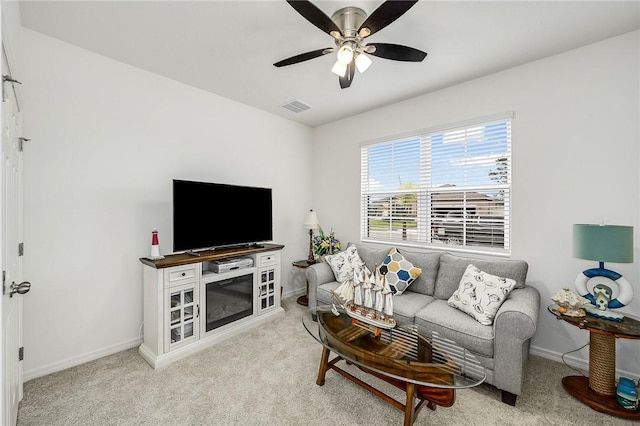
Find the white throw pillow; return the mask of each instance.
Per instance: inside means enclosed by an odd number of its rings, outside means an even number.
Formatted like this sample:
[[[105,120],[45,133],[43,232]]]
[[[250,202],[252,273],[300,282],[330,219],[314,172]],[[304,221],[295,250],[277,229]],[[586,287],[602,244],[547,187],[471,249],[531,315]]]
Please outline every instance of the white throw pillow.
[[[470,315],[480,323],[484,325],[491,325],[498,310],[516,284],[515,280],[508,278],[504,278],[489,274],[470,264],[467,268],[461,280],[458,288],[448,300],[448,304]]]
[[[361,268],[364,264],[358,254],[356,246],[350,245],[347,249],[333,255],[329,255],[325,256],[325,260],[330,266],[337,281],[341,283],[345,281],[353,279],[354,269],[357,268]]]

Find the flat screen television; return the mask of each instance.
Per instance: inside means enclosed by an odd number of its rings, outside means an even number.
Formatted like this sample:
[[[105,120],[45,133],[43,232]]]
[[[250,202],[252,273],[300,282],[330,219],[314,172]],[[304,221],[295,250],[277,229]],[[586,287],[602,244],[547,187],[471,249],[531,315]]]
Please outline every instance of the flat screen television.
[[[249,245],[272,240],[272,188],[254,187],[173,179],[173,251],[192,251],[225,247]]]

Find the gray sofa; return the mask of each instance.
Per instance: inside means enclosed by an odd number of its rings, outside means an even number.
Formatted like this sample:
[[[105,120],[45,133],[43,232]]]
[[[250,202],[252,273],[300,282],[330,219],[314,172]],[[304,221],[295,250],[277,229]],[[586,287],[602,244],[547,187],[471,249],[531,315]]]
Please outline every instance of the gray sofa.
[[[394,314],[397,324],[415,323],[453,340],[476,355],[486,369],[486,382],[501,390],[502,402],[515,406],[516,399],[522,392],[525,368],[528,357],[530,341],[535,334],[540,301],[540,295],[536,288],[525,284],[529,264],[520,260],[494,259],[467,257],[443,253],[416,252],[399,248],[402,255],[414,265],[422,269],[422,273],[403,294],[393,296]],[[516,285],[496,314],[492,325],[482,325],[468,314],[448,305],[447,301],[458,287],[465,270],[470,263],[490,274],[515,279]],[[335,302],[330,292],[341,284],[335,281],[334,273],[327,262],[313,264],[306,272],[309,288],[309,308]],[[371,271],[383,262],[391,247],[383,248],[373,248],[355,243],[360,257]]]

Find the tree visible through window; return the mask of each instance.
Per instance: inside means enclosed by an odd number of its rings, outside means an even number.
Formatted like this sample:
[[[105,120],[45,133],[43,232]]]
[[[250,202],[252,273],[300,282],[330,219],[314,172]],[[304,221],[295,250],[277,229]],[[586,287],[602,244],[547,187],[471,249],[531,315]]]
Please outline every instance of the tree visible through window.
[[[495,120],[424,133],[412,137],[361,146],[361,239],[366,240],[388,242],[402,242],[409,245],[508,252],[510,239],[511,145],[511,115]]]

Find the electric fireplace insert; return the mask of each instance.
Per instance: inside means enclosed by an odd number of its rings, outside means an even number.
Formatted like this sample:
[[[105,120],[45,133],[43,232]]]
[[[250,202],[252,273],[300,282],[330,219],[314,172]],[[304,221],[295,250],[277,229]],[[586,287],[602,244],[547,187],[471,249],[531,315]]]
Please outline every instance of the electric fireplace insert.
[[[253,314],[253,272],[248,274],[213,282],[206,284],[206,330],[207,332]]]

